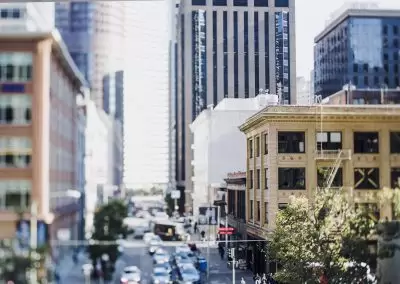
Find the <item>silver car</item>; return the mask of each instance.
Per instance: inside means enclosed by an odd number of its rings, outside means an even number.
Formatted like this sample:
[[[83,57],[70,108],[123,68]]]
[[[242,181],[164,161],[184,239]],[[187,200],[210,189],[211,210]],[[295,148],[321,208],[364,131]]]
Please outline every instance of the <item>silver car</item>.
[[[152,283],[155,284],[167,284],[172,283],[170,274],[168,272],[165,268],[157,267],[156,267],[153,272],[152,279]]]
[[[121,284],[139,284],[141,281],[141,272],[139,268],[135,266],[130,266],[124,268],[120,281]]]

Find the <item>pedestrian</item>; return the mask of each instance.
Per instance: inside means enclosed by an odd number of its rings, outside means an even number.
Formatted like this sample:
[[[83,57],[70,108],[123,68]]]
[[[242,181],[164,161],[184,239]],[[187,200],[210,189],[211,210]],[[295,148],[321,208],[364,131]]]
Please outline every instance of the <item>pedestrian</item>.
[[[194,233],[196,234],[198,230],[198,225],[196,221],[194,224]]]
[[[240,284],[246,284],[246,283],[243,277],[242,276]]]
[[[270,284],[267,282],[267,278],[265,273],[264,272],[261,280],[261,283],[264,284]]]
[[[253,280],[255,281],[255,284],[261,284],[261,278],[258,273],[253,276]]]
[[[329,281],[328,280],[327,273],[325,269],[319,279],[319,283],[322,284],[328,284]]]

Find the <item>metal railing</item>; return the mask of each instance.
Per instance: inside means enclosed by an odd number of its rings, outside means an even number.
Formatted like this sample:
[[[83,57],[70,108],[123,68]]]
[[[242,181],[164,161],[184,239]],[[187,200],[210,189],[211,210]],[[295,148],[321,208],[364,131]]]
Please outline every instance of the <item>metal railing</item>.
[[[337,156],[340,155],[339,158],[342,159],[351,159],[351,150],[349,149],[343,149],[331,150],[317,149],[315,152],[315,157],[316,159],[325,160],[335,160],[339,157]]]

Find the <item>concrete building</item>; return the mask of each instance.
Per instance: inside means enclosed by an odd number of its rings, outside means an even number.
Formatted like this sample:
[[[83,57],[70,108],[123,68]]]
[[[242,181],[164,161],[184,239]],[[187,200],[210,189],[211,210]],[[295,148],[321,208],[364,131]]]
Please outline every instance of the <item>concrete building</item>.
[[[113,167],[112,172],[112,184],[118,186],[123,185],[123,179],[124,163],[123,159],[124,153],[124,135],[123,131],[124,127],[124,76],[124,71],[119,71],[106,75],[103,79],[103,109],[108,116],[110,132],[110,145],[112,148],[110,151],[112,158],[110,165]]]
[[[0,238],[15,238],[17,211],[30,212],[30,206],[34,200],[38,207],[38,219],[42,222],[50,224],[50,237],[55,240],[58,229],[70,229],[72,238],[77,238],[78,201],[61,195],[68,189],[73,189],[77,186],[76,169],[77,162],[76,147],[78,133],[76,98],[85,82],[83,77],[75,65],[57,31],[40,33],[30,32],[13,33],[0,33],[0,96],[2,109],[0,117],[0,132],[2,147],[0,177],[1,196]]]
[[[98,107],[102,108],[103,98],[103,77],[110,72],[114,72],[118,70],[122,70],[124,66],[125,42],[126,35],[125,16],[125,5],[124,1],[101,1],[97,2],[89,1],[67,1],[56,3],[55,11],[56,17],[55,22],[76,64],[87,80],[91,89],[91,97],[95,102]]]
[[[86,149],[85,162],[85,176],[86,180],[85,189],[85,233],[91,232],[93,225],[93,217],[99,200],[98,197],[98,189],[111,184],[111,179],[109,163],[110,161],[109,151],[110,147],[109,142],[109,126],[103,117],[109,118],[102,110],[97,108],[94,101],[89,98],[86,98],[84,108],[86,116],[85,149]]]
[[[177,37],[178,50],[177,117],[176,123],[178,135],[177,146],[177,185],[187,209],[192,206],[189,202],[185,202],[184,197],[189,201],[192,190],[192,167],[191,162],[193,155],[191,147],[192,138],[189,126],[201,112],[209,105],[217,105],[223,98],[248,98],[255,97],[261,89],[267,89],[272,93],[276,93],[279,85],[282,91],[282,101],[291,104],[296,104],[295,15],[295,8],[294,1],[282,0],[257,0],[253,1],[241,0],[195,0],[191,1],[181,1],[179,9],[179,21]]]
[[[193,142],[192,146],[193,154],[193,175],[192,179],[193,183],[193,191],[191,195],[193,207],[190,211],[192,211],[194,216],[199,216],[198,210],[200,205],[211,204],[215,201],[216,190],[222,186],[227,172],[232,172],[236,170],[245,171],[246,167],[246,153],[244,150],[246,144],[246,140],[244,136],[237,127],[243,123],[251,116],[269,104],[277,104],[277,96],[271,95],[260,95],[254,98],[240,99],[228,98],[224,99],[214,108],[211,107],[203,111],[195,120],[190,127],[193,134]]]
[[[335,93],[325,98],[322,102],[324,104],[336,105],[349,104],[356,104],[361,105],[368,104],[366,105],[393,104],[400,104],[400,89],[385,89],[352,89],[342,90]]]
[[[296,84],[297,94],[297,104],[300,105],[310,105],[314,103],[314,98],[310,88],[310,81],[305,79],[304,77],[298,77],[296,78],[297,82]]]
[[[314,54],[315,94],[320,95],[324,98],[341,90],[345,84],[352,84],[358,89],[378,89],[383,87],[394,89],[400,86],[399,78],[399,58],[400,10],[364,9],[348,9],[333,19],[327,26],[315,39]]]
[[[20,2],[10,1],[7,3],[0,3],[0,32],[48,32],[52,31],[55,25],[54,12],[54,3],[50,2]]]
[[[169,180],[169,164],[170,108],[169,89],[170,85],[169,68],[169,49],[170,29],[168,12],[171,0],[163,0],[161,1],[129,1],[127,10],[131,13],[126,25],[129,30],[127,47],[129,54],[126,59],[129,63],[129,69],[126,69],[126,79],[125,84],[126,88],[124,101],[125,107],[130,110],[125,112],[125,121],[129,123],[129,130],[124,133],[126,145],[124,163],[125,168],[124,183],[131,188],[151,188],[154,183],[166,187]]]
[[[383,187],[394,187],[398,185],[400,174],[400,107],[395,105],[347,105],[335,106],[327,105],[322,107],[318,106],[283,106],[267,107],[246,121],[241,127],[247,138],[247,165],[246,212],[247,223],[250,230],[257,231],[260,238],[267,238],[267,232],[275,228],[275,217],[278,210],[285,207],[291,195],[312,198],[317,188],[322,187],[328,177],[334,178],[331,187],[352,191],[355,202],[368,205],[378,218],[391,217],[392,212],[391,208],[378,208],[377,200],[372,197]],[[331,176],[327,173],[333,169],[338,171]]]

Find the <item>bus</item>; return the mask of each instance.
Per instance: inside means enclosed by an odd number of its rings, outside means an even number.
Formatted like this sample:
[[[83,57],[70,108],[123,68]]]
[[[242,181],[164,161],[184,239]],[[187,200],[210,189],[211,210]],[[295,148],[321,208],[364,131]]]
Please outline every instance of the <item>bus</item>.
[[[178,224],[171,222],[168,220],[158,220],[153,222],[152,226],[152,230],[154,234],[158,236],[164,241],[179,241],[184,239],[185,235],[185,233],[182,224]]]

